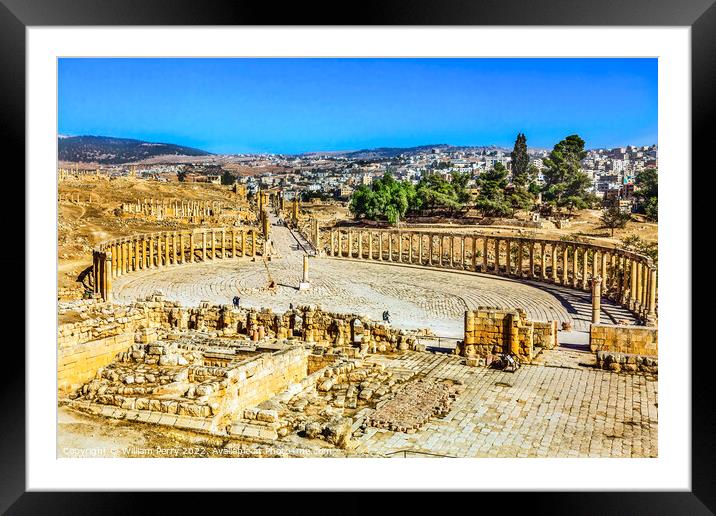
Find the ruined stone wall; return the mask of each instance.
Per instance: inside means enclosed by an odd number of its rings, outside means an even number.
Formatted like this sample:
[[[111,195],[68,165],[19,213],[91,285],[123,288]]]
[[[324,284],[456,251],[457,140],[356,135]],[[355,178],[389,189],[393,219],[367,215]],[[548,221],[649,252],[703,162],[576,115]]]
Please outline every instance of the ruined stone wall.
[[[597,324],[592,324],[590,332],[590,347],[591,351],[607,351],[630,354],[645,356],[658,356],[658,332],[656,327],[633,326],[627,325]]]
[[[536,323],[528,319],[525,312],[519,309],[512,310],[487,307],[479,307],[478,309],[465,311],[464,341],[455,349],[458,354],[469,357],[476,356],[485,357],[499,353],[510,353],[517,356],[521,362],[530,362],[535,356],[535,346],[548,347],[554,347],[557,343],[557,321],[542,322]]]
[[[549,321],[545,322],[537,321],[533,321],[533,342],[535,347],[539,346],[545,349],[553,349],[558,347],[558,325],[557,321]]]

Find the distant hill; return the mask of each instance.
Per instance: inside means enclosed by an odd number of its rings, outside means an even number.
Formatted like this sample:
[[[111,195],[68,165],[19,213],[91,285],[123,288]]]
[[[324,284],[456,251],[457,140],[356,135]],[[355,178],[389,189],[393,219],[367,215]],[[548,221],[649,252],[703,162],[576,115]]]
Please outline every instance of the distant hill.
[[[501,147],[493,146],[457,146],[446,144],[434,144],[409,147],[384,147],[351,151],[316,152],[304,153],[303,156],[327,155],[361,160],[388,159],[404,154],[408,155],[426,153],[436,149],[441,152],[458,151],[493,150],[508,150]]]
[[[158,156],[174,155],[193,156],[207,156],[212,154],[200,149],[165,143],[155,143],[132,139],[119,138],[100,136],[65,136],[61,135],[58,139],[58,157],[60,161],[77,162],[92,162],[102,164],[115,164],[128,163]]]

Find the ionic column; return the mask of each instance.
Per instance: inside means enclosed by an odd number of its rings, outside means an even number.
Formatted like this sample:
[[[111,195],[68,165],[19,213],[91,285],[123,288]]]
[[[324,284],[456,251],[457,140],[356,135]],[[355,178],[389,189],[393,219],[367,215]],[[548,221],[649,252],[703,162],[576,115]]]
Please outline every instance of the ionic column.
[[[403,238],[403,234],[399,231],[397,235],[398,253],[398,262],[402,264]]]
[[[657,284],[657,269],[654,267],[649,267],[649,282],[648,305],[648,310],[647,314],[646,321],[648,325],[652,325],[656,324],[656,306]]]
[[[378,235],[379,260],[382,261],[383,259],[383,232],[379,230]]]
[[[636,306],[637,276],[637,264],[636,260],[631,259],[631,275],[629,289],[629,309],[634,311]]]
[[[622,279],[620,293],[620,298],[622,306],[627,306],[629,298],[628,295],[628,286],[629,282],[630,272],[629,260],[627,256],[622,256]]]
[[[551,278],[552,282],[556,284],[558,280],[557,261],[558,263],[557,254],[557,245],[553,242],[549,245],[551,245],[551,265],[552,269],[551,274]]]
[[[149,269],[153,269],[155,268],[154,261],[154,239],[153,235],[149,235],[147,239],[148,247],[148,267]]]
[[[411,265],[413,262],[413,254],[414,236],[414,232],[413,234],[412,232],[408,234],[409,241],[408,239],[409,244],[408,247],[408,261]]]
[[[373,259],[373,239],[374,235],[372,231],[368,231],[369,248],[368,255],[368,259],[371,260]]]
[[[424,236],[422,233],[418,233],[418,264],[422,265],[424,241]]]
[[[488,261],[488,240],[487,236],[484,236],[482,240],[483,240],[483,258],[482,271],[483,273],[487,273]]]
[[[433,233],[428,235],[429,241],[428,240],[429,254],[429,258],[428,262],[432,267],[434,261],[433,257],[434,251],[434,237]]]
[[[211,260],[214,260],[216,256],[216,234],[214,229],[212,229],[211,232]]]
[[[177,237],[177,233],[173,232],[172,236],[173,264],[177,264],[178,262],[178,258]]]
[[[127,240],[127,259],[126,272],[130,272],[132,271],[133,249],[133,244],[131,238]]]
[[[591,282],[592,286],[592,323],[596,324],[600,322],[600,312],[601,290],[602,278],[599,276],[597,276],[592,278]]]
[[[637,265],[637,278],[636,299],[635,307],[639,312],[644,305],[642,297],[644,289],[643,286],[643,276],[644,268],[642,262],[638,260]]]
[[[475,235],[473,235],[472,238],[472,270],[475,271],[477,270],[477,239]]]
[[[439,264],[442,268],[444,259],[443,255],[444,251],[444,236],[445,235],[441,234],[439,240]]]
[[[609,281],[610,279],[608,275],[608,254],[605,250],[600,252],[601,260],[601,275],[603,282],[604,287],[608,290]]]
[[[337,232],[337,256],[341,257],[342,255],[342,233],[340,229]]]
[[[353,250],[352,246],[353,236],[353,231],[349,229],[347,232],[348,246],[348,257],[351,258],[353,257]]]
[[[388,261],[392,262],[393,260],[393,236],[394,236],[392,232],[388,232],[388,241],[389,239],[388,246]]]
[[[496,276],[501,274],[500,267],[500,245],[501,241],[498,237],[494,239],[495,259],[495,272]]]
[[[589,290],[588,269],[588,248],[585,248],[583,253],[582,274],[582,290]]]
[[[546,244],[543,240],[539,243],[540,249],[540,263],[541,267],[540,276],[542,280],[547,280],[546,269]]]
[[[222,251],[221,254],[221,258],[224,259],[226,258],[226,232],[225,228],[222,228],[221,233],[221,247]]]
[[[242,229],[241,234],[241,239],[242,257],[246,257],[247,255],[247,231]]]
[[[140,238],[135,238],[134,242],[135,244],[134,259],[133,264],[134,262],[134,270],[136,271],[140,270],[141,266],[140,243]]]
[[[463,270],[465,269],[466,261],[466,253],[465,238],[466,238],[464,235],[460,237],[461,239],[461,269]]]
[[[112,257],[114,255],[110,252],[105,253],[104,275],[104,292],[103,297],[105,301],[109,301],[111,297],[112,280],[113,262]]]
[[[179,249],[180,263],[185,263],[184,244],[184,233],[180,231],[179,236]]]
[[[578,256],[580,248],[575,245],[573,251],[573,268],[572,266],[573,274],[572,285],[574,289],[578,288],[579,282],[578,276],[579,268],[579,260]]]
[[[530,279],[534,277],[534,267],[535,263],[534,256],[534,252],[535,242],[531,240],[529,242],[529,272],[527,276]]]
[[[518,240],[517,249],[518,253],[517,260],[517,268],[516,275],[519,277],[523,277],[523,250],[524,244],[522,239]]]
[[[505,262],[506,266],[506,273],[507,277],[512,275],[511,261],[512,263],[511,254],[511,239],[507,238],[505,240],[506,258]]]
[[[232,253],[232,258],[236,258],[236,231],[233,227],[231,230],[231,239],[232,245],[231,243]]]
[[[252,239],[251,256],[255,258],[257,251],[257,235],[256,230],[252,228],[251,231]]]
[[[454,243],[455,239],[454,235],[450,234],[449,237],[450,247],[449,245],[450,252],[450,256],[449,265],[452,269],[454,266]]]
[[[593,248],[592,251],[592,277],[595,277],[599,275],[599,262],[597,258],[598,256],[598,250]]]
[[[168,266],[170,263],[170,246],[169,233],[165,231],[164,236],[164,266]]]
[[[562,248],[562,278],[561,285],[567,285],[568,281],[568,252],[569,246],[563,243]]]
[[[358,232],[358,257],[359,259],[363,259],[363,240],[364,232],[360,229]]]
[[[206,261],[207,259],[207,234],[205,229],[203,232],[202,230],[202,261]]]

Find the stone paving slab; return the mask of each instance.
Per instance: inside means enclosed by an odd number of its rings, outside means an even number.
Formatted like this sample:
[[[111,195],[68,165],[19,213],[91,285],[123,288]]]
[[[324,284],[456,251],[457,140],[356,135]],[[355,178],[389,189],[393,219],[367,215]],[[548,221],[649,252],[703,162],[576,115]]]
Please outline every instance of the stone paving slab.
[[[464,390],[445,417],[428,422],[416,435],[369,428],[353,452],[386,455],[420,456],[430,454],[464,457],[656,457],[658,452],[658,392],[656,379],[648,376],[619,374],[583,367],[524,366],[514,373],[464,366],[460,357],[410,352],[398,359],[375,357],[389,367],[402,367],[425,371],[427,378],[447,378],[464,382]]]

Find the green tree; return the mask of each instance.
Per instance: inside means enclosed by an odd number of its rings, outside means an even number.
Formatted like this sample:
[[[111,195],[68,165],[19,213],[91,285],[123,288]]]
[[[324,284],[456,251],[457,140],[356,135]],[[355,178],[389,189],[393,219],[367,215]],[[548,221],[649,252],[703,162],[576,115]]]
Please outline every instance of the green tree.
[[[186,170],[182,169],[177,172],[177,177],[179,182],[185,182],[187,174]]]
[[[609,208],[604,211],[601,217],[602,226],[611,230],[611,236],[614,236],[614,229],[619,228],[624,228],[631,219],[630,214],[622,212],[618,207],[614,206]]]
[[[592,202],[592,198],[587,192],[590,182],[588,176],[582,171],[580,162],[586,155],[584,148],[585,141],[577,135],[570,135],[555,145],[548,158],[544,160],[545,167],[543,171],[545,182],[543,193],[545,201],[550,202],[559,207],[566,207],[570,209],[584,209]]]
[[[231,185],[235,183],[236,179],[230,172],[225,170],[222,174],[221,177],[221,184],[224,185]]]
[[[644,212],[649,220],[658,221],[658,170],[653,168],[649,168],[637,172],[635,179],[635,185],[637,188],[637,195],[641,201],[640,211]]]
[[[518,133],[511,156],[512,170],[512,182],[517,186],[526,186],[529,181],[529,176],[528,172],[529,164],[529,156],[527,152],[526,138],[523,133]]]
[[[476,203],[476,208],[482,212],[485,216],[505,216],[512,213],[512,207],[509,201],[506,199],[504,190],[508,183],[507,178],[507,171],[502,163],[498,162],[493,169],[484,172],[479,176],[478,183],[480,189],[480,193]]]

